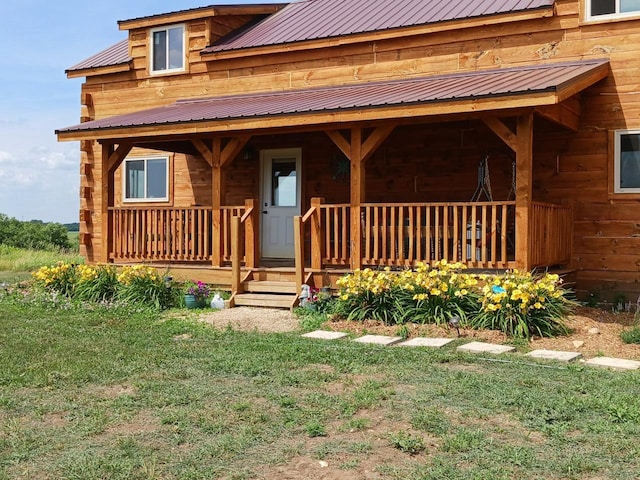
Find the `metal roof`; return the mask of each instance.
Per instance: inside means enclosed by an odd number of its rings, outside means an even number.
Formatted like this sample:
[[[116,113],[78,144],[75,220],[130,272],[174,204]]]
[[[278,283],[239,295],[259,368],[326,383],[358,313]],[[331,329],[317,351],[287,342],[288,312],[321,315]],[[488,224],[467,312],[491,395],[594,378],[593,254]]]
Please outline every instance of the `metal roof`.
[[[243,34],[223,40],[205,49],[202,53],[210,53],[269,45],[273,45],[377,31],[456,20],[514,12],[548,8],[553,6],[555,0],[465,0],[457,2],[449,0],[299,0],[288,5],[283,9],[267,18],[256,26]]]
[[[273,117],[304,113],[336,112],[350,110],[361,110],[392,106],[415,105],[470,99],[530,94],[546,92],[558,92],[582,78],[594,78],[592,83],[603,77],[590,75],[608,65],[607,59],[592,60],[480,71],[473,72],[339,86],[288,91],[284,92],[252,94],[178,101],[170,105],[88,122],[59,130],[55,133],[91,131],[119,128],[170,125],[264,117]],[[580,88],[586,88],[590,83],[585,81]]]
[[[116,44],[65,70],[66,73],[70,72],[95,68],[125,64],[131,61],[132,59],[129,55],[128,39],[124,39]]]
[[[136,21],[158,18],[180,14],[196,12],[202,12],[207,13],[213,10],[233,10],[239,8],[259,8],[270,9],[282,7],[288,4],[285,2],[274,2],[272,3],[254,3],[242,4],[238,3],[228,4],[217,4],[200,7],[197,7],[166,12],[127,19],[118,21],[118,24],[125,24],[131,22],[138,22]]]

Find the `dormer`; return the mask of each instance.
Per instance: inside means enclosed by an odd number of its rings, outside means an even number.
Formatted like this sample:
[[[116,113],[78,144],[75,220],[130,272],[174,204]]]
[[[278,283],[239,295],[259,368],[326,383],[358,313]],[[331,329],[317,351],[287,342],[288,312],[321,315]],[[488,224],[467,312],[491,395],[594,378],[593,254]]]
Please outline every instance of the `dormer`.
[[[73,78],[136,71],[136,78],[191,73],[191,66],[201,61],[200,52],[220,39],[238,31],[242,31],[268,16],[284,8],[286,4],[251,4],[246,5],[231,5],[209,6],[118,21],[119,30],[128,31],[128,38],[77,64],[66,70],[67,76]]]

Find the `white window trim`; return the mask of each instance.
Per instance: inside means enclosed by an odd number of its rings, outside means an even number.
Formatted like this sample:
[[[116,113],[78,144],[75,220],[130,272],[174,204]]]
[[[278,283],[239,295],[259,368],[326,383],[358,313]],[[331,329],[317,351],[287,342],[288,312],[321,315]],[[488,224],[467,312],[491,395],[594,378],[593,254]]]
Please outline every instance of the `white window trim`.
[[[143,157],[128,157],[123,161],[122,186],[122,197],[123,203],[165,203],[169,201],[169,156],[145,156]],[[147,160],[165,160],[165,173],[166,183],[165,188],[166,196],[161,198],[146,198],[147,186]],[[127,198],[127,171],[126,164],[130,161],[139,161],[144,159],[145,163],[144,188],[145,194],[145,198]]]
[[[620,7],[620,0],[616,0],[616,13],[609,14],[603,15],[592,15],[591,12],[592,0],[585,0],[585,19],[588,21],[610,20],[615,19],[621,19],[632,18],[640,16],[640,10],[636,11],[629,12],[619,13]]]
[[[640,129],[634,129],[630,130],[616,130],[614,133],[614,194],[636,194],[640,193],[640,188],[621,188],[620,184],[621,176],[621,160],[620,156],[621,150],[621,136],[627,134],[640,134]]]
[[[185,72],[187,64],[186,51],[187,35],[186,24],[174,24],[155,28],[149,30],[149,40],[148,38],[149,46],[148,56],[149,62],[149,71],[151,75],[160,75]],[[182,67],[178,68],[158,70],[153,70],[154,48],[153,36],[155,32],[163,31],[167,31],[167,39],[168,37],[168,29],[181,27],[183,32],[182,51],[182,55],[183,63]],[[167,56],[167,65],[168,63],[168,52],[164,52]]]

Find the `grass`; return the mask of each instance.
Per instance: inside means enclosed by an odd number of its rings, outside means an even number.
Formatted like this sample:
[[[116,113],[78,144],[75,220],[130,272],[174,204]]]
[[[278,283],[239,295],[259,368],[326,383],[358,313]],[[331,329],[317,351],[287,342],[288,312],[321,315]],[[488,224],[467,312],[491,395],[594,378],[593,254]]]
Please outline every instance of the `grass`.
[[[84,259],[77,254],[73,253],[63,253],[55,251],[33,250],[28,250],[11,247],[0,244],[0,273],[5,272],[32,272],[45,265],[53,265],[60,261],[72,263],[84,263]]]
[[[364,478],[367,470],[389,479],[575,479],[592,478],[635,479],[640,468],[640,436],[639,374],[583,369],[579,365],[544,368],[523,360],[506,363],[456,353],[454,348],[439,350],[384,348],[350,342],[321,342],[302,338],[297,333],[269,334],[217,331],[177,312],[159,315],[140,309],[112,309],[64,304],[54,309],[36,301],[0,293],[0,479],[31,478],[89,479],[223,479],[278,478],[295,467],[300,478],[318,475],[318,461],[327,462],[326,474]]]

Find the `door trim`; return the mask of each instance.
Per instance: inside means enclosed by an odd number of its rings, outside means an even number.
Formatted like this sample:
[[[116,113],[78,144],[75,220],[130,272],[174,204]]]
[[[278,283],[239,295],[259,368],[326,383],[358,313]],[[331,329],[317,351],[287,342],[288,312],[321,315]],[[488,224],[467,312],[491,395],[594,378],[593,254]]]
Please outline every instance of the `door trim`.
[[[259,183],[259,189],[260,235],[261,257],[269,259],[275,259],[279,258],[288,259],[292,259],[296,256],[292,248],[291,257],[273,257],[265,255],[266,250],[265,245],[264,223],[262,211],[265,209],[265,203],[271,204],[269,199],[264,198],[271,193],[265,191],[265,176],[268,172],[265,166],[267,162],[279,157],[295,157],[296,161],[296,198],[297,210],[296,215],[301,215],[302,209],[302,147],[296,147],[294,148],[272,149],[260,150]]]

